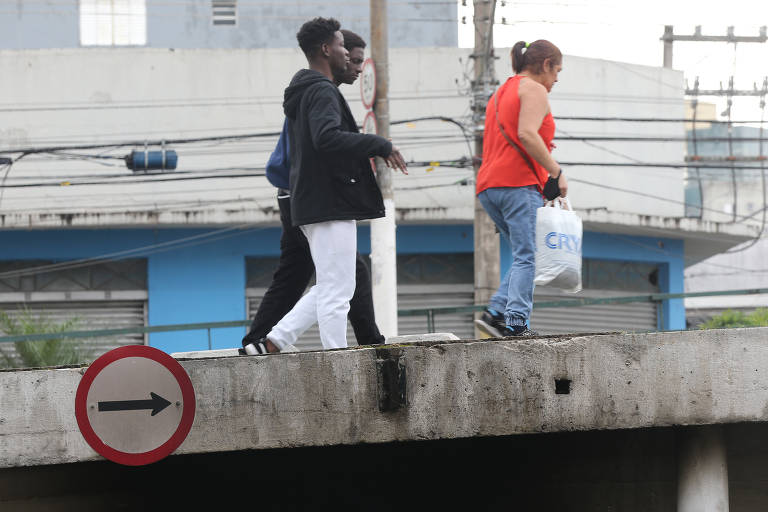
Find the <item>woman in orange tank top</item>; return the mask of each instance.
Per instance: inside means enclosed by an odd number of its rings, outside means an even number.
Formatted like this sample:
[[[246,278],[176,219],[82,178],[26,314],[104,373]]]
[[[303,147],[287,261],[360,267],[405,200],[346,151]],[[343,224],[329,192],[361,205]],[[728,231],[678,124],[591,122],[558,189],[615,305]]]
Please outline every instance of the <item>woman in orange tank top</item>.
[[[513,46],[511,54],[513,69],[516,75],[508,79],[489,100],[486,115],[482,165],[478,172],[476,191],[479,200],[503,236],[507,238],[511,251],[511,266],[476,325],[489,335],[495,337],[536,335],[528,327],[533,299],[533,286],[535,270],[535,237],[536,211],[543,203],[542,193],[546,182],[550,178],[558,184],[561,198],[566,196],[568,184],[559,165],[550,154],[555,131],[555,124],[549,107],[548,96],[562,68],[562,54],[556,46],[545,40],[538,40],[530,44],[520,41]]]

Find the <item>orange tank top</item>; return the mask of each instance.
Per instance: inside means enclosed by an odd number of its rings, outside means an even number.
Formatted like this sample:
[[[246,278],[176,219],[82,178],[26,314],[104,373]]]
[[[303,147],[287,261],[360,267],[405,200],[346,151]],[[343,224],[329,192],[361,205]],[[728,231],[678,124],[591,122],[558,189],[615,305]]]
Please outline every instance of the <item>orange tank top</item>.
[[[518,91],[522,76],[513,76],[508,79],[497,91],[487,105],[483,146],[482,164],[478,172],[476,187],[477,194],[489,188],[502,187],[518,187],[536,185],[540,191],[548,178],[548,172],[526,152],[518,136],[518,124],[520,109],[520,101]],[[555,129],[555,124],[552,114],[548,112],[538,132],[551,153]],[[500,131],[496,119],[495,101],[498,102],[499,119],[508,137],[516,143],[529,158],[536,170],[536,176],[516,149],[509,144]]]

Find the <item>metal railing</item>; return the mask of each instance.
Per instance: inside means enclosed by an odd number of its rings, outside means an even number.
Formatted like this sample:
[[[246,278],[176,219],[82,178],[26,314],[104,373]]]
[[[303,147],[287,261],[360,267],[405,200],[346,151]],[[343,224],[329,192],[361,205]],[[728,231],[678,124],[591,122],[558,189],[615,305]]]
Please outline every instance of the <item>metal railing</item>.
[[[768,294],[768,288],[759,288],[755,289],[748,289],[702,292],[670,293],[657,293],[641,295],[598,298],[580,298],[551,301],[534,302],[533,309],[544,308],[577,307],[601,304],[621,304],[637,302],[651,302],[660,303],[665,300],[699,297],[760,294]],[[472,313],[485,309],[486,305],[475,305],[471,306],[412,309],[398,311],[398,316],[413,316],[426,315],[428,332],[435,332],[435,314]]]
[[[81,338],[111,336],[115,335],[198,330],[206,330],[208,335],[208,349],[212,346],[211,329],[247,326],[251,324],[251,320],[236,320],[232,321],[177,324],[111,329],[72,331],[56,333],[46,333],[4,336],[0,337],[0,343],[8,343],[26,341],[38,341],[62,338]],[[641,295],[599,298],[578,298],[534,303],[533,308],[546,308],[577,307],[601,304],[621,304],[637,302],[651,302],[660,303],[665,300],[699,297],[768,294],[768,288],[718,291],[675,293],[657,293]],[[398,316],[413,316],[426,315],[428,332],[435,332],[435,315],[459,313],[473,313],[484,309],[486,305],[471,305],[473,306],[440,307],[398,310]]]
[[[71,331],[52,333],[47,333],[16,335],[0,337],[0,343],[4,343],[28,341],[38,341],[63,338],[83,338],[109,336],[127,334],[140,334],[162,332],[200,330],[207,330],[208,338],[208,348],[211,349],[212,342],[211,335],[211,329],[247,326],[252,322],[249,320],[237,320],[233,321],[213,322],[178,324],[110,329]]]

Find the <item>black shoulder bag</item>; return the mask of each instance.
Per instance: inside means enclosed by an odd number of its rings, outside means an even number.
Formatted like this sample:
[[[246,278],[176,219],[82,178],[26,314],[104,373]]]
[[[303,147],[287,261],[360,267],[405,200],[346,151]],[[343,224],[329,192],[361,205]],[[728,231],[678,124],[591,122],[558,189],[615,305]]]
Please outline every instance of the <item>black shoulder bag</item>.
[[[534,166],[529,156],[508,136],[499,120],[498,111],[498,103],[495,99],[498,93],[498,91],[492,96],[491,101],[494,103],[495,117],[497,125],[502,135],[509,144],[512,147],[521,155],[533,173],[538,183],[539,178]],[[549,177],[542,190],[543,194],[548,201],[551,201],[560,196],[560,192],[558,180],[562,171],[562,169],[557,178]]]

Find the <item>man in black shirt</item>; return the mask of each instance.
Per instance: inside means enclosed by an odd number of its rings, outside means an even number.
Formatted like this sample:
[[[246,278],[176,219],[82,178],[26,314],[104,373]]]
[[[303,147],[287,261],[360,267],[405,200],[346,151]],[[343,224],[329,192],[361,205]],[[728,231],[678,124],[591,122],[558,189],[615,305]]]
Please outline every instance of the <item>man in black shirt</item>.
[[[285,91],[284,108],[289,130],[291,215],[293,225],[300,227],[308,242],[316,273],[316,284],[264,338],[246,347],[247,353],[263,353],[291,350],[298,336],[317,321],[319,325],[321,340],[325,349],[346,347],[346,318],[355,288],[356,220],[384,217],[384,207],[381,194],[369,164],[369,157],[380,156],[391,166],[406,172],[406,165],[400,152],[387,140],[377,135],[361,134],[345,100],[332,80],[346,71],[349,58],[339,23],[333,19],[316,18],[301,26],[297,39],[309,62],[309,68],[298,71]]]
[[[271,166],[272,157],[267,169],[268,177],[278,189],[277,195],[282,227],[279,264],[272,281],[260,304],[249,331],[242,341],[243,347],[256,354],[253,345],[266,336],[273,326],[295,306],[309,283],[315,269],[312,260],[307,240],[300,228],[292,225],[290,209],[290,194],[288,182],[289,177],[284,165]],[[356,257],[356,288],[350,303],[349,317],[358,345],[373,344],[381,344],[385,341],[376,324],[372,296],[370,272],[364,258],[357,252]],[[342,74],[334,77],[334,84],[353,84],[361,72],[365,57],[366,43],[361,37],[353,32],[341,29],[345,47],[349,53],[349,62]]]

